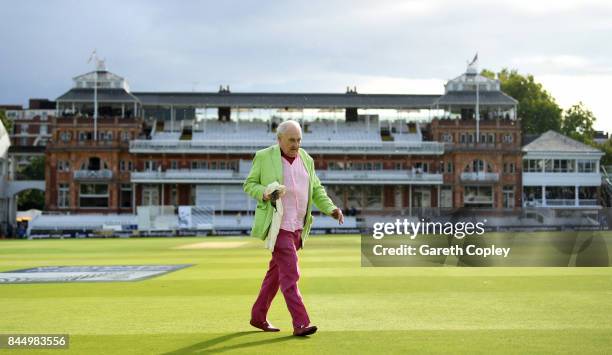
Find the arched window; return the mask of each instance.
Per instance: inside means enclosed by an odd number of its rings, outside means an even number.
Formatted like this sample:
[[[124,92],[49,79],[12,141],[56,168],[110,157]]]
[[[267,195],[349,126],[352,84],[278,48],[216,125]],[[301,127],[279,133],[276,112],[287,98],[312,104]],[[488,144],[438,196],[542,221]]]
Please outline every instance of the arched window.
[[[81,166],[81,170],[100,171],[98,170],[104,169],[108,169],[108,164],[104,161],[103,161],[98,157],[90,157],[87,161],[83,162]]]
[[[476,159],[464,167],[464,172],[484,172],[491,173],[493,172],[492,165],[489,163],[483,160],[479,159]]]

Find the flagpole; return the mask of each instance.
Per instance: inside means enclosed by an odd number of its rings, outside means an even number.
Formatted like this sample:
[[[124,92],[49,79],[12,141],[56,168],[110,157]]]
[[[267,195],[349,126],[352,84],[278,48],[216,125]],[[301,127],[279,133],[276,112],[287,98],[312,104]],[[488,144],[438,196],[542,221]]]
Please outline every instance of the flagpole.
[[[98,109],[97,93],[98,77],[98,63],[96,63],[95,75],[94,82],[94,141],[97,141],[97,129]]]
[[[478,145],[480,136],[479,131],[479,119],[480,121],[479,112],[479,84],[477,80],[477,75],[476,78],[476,108],[475,112],[476,120],[476,142]]]

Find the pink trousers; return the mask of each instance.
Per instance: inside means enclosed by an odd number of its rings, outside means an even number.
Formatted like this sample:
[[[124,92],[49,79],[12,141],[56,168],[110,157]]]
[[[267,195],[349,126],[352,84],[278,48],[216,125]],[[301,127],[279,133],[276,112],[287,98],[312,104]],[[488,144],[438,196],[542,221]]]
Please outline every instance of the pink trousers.
[[[263,322],[267,320],[267,313],[274,298],[280,286],[280,288],[292,318],[293,327],[308,326],[310,321],[300,293],[297,284],[300,274],[299,272],[297,250],[301,248],[302,244],[301,239],[301,230],[291,232],[280,229],[270,263],[258,296],[252,308],[252,320]]]

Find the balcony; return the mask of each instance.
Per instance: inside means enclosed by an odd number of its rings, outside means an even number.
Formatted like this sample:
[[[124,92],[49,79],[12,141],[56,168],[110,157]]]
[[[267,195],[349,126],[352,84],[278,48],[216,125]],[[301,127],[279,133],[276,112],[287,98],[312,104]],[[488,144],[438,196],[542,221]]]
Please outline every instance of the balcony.
[[[599,201],[595,199],[547,199],[543,204],[541,200],[533,200],[524,202],[524,207],[549,207],[562,208],[591,207],[599,207]]]
[[[476,172],[463,172],[460,177],[462,182],[495,182],[499,181],[499,173]]]
[[[360,155],[369,154],[402,155],[410,154],[431,155],[442,155],[444,151],[444,144],[439,142],[393,142],[371,141],[346,141],[324,142],[311,141],[313,142],[304,142],[303,146],[310,154],[356,154]],[[251,154],[258,150],[265,148],[275,143],[274,141],[256,141],[245,138],[244,140],[208,141],[191,141],[143,140],[134,140],[130,142],[130,153],[187,153],[196,154],[200,153],[241,154]]]
[[[112,179],[113,175],[112,170],[105,169],[101,170],[78,170],[74,171],[74,179],[82,181],[93,181],[108,180]]]
[[[443,174],[418,173],[406,170],[382,170],[370,171],[360,170],[354,171],[326,170],[316,172],[323,184],[329,184],[340,185],[349,184],[372,185],[388,184],[401,185],[429,185],[434,184],[439,185],[443,183]],[[180,169],[179,170],[132,172],[130,180],[134,183],[202,183],[225,184],[242,184],[248,175],[248,172],[236,172],[232,170],[208,170],[202,169],[198,170]]]
[[[598,170],[594,172],[587,173],[577,172],[558,173],[550,172],[524,172],[522,176],[524,186],[542,186],[546,185],[565,186],[573,186],[577,185],[586,186],[600,186],[602,177]]]
[[[344,171],[340,170],[324,170],[316,172],[323,184],[333,184],[337,185],[348,184],[378,185],[383,184],[411,185],[430,184],[443,184],[443,174],[425,173],[419,173],[412,170],[392,170],[356,171],[348,170]]]

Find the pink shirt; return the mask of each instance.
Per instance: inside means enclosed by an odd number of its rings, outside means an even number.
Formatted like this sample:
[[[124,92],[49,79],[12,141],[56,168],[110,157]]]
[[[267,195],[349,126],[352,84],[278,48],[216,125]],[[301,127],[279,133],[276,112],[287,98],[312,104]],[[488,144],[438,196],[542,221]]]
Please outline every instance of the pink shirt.
[[[298,154],[293,163],[289,163],[286,159],[281,157],[284,179],[283,183],[286,187],[286,193],[281,199],[283,206],[283,215],[280,228],[284,230],[292,232],[303,229],[305,216],[307,210],[309,186],[309,177],[303,162]]]

